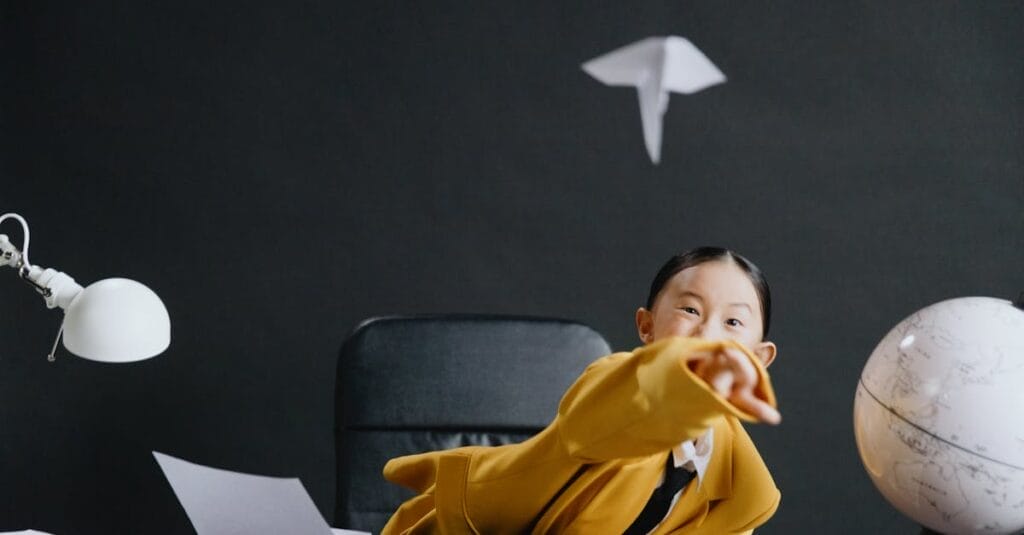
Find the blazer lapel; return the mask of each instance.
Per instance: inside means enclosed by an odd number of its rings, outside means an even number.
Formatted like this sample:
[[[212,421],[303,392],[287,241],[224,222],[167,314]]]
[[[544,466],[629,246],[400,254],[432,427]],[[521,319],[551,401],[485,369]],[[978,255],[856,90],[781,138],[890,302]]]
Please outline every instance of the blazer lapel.
[[[732,494],[733,468],[732,463],[733,433],[725,417],[716,418],[712,426],[714,433],[714,443],[710,461],[707,468],[704,480],[700,482],[699,491],[708,501],[719,500],[729,498]]]

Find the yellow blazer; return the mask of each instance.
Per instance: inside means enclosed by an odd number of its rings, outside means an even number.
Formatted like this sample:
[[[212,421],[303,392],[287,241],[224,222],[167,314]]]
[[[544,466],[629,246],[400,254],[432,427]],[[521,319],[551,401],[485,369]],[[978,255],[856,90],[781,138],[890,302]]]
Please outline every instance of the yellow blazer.
[[[654,534],[715,534],[748,533],[774,515],[781,495],[739,419],[754,421],[753,417],[737,409],[691,372],[685,363],[699,352],[730,346],[740,349],[752,360],[760,377],[757,396],[775,406],[775,398],[766,371],[748,349],[735,342],[672,338],[639,348],[631,353],[616,353],[593,362],[564,396],[555,420],[541,432],[523,443],[494,447],[473,446],[396,458],[386,463],[384,477],[420,493],[397,509],[381,534],[459,533],[499,534],[506,533],[622,533],[640,513],[660,479],[667,456],[674,447],[714,429],[714,443],[710,461],[702,482],[690,484]]]

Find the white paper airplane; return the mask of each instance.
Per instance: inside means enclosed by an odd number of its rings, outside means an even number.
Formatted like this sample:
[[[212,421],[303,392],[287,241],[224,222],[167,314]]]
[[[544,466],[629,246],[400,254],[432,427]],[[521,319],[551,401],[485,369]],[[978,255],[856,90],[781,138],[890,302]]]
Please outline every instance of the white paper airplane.
[[[676,36],[652,37],[630,44],[584,63],[583,70],[606,85],[615,86],[635,86],[638,93],[645,144],[653,163],[659,163],[662,134],[662,118],[668,106],[669,92],[691,94],[725,81],[726,77],[708,58],[687,39]]]

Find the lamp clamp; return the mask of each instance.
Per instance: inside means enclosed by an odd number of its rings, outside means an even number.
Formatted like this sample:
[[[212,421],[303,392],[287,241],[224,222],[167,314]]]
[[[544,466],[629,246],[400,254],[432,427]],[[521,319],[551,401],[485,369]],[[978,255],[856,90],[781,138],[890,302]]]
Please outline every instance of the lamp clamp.
[[[12,265],[17,268],[20,268],[21,258],[21,253],[10,241],[7,235],[3,234],[0,234],[0,266],[8,265]]]

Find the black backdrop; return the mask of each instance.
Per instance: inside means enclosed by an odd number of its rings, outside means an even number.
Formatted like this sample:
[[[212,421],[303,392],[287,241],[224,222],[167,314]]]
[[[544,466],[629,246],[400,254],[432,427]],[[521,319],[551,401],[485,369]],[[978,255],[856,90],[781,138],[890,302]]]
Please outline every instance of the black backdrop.
[[[173,343],[167,354],[132,366],[100,365],[62,353],[54,364],[44,360],[60,318],[10,272],[0,279],[0,529],[35,528],[59,533],[184,533],[190,525],[150,456],[152,449],[235,470],[300,477],[329,521],[333,506],[333,394],[336,351],[348,329],[365,317],[383,313],[463,311],[563,316],[589,322],[621,350],[637,344],[631,318],[654,271],[670,253],[701,244],[725,244],[754,259],[770,277],[776,301],[773,337],[782,351],[773,369],[785,424],[752,431],[784,494],[781,509],[761,533],[915,533],[914,526],[882,501],[859,463],[851,427],[852,396],[862,363],[888,329],[914,309],[962,294],[1013,297],[1023,286],[1024,4],[1017,2],[532,2],[409,2],[83,3],[4,0],[0,31],[0,211],[18,211],[31,222],[33,262],[64,270],[84,283],[119,274],[143,281],[163,296],[173,319]],[[672,33],[689,37],[729,76],[729,82],[689,97],[674,94],[666,117],[662,165],[652,166],[644,153],[635,92],[602,86],[579,70],[580,62],[642,37]],[[17,224],[0,230],[21,243]]]

